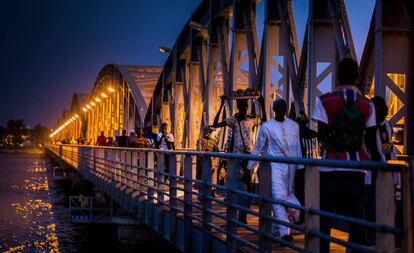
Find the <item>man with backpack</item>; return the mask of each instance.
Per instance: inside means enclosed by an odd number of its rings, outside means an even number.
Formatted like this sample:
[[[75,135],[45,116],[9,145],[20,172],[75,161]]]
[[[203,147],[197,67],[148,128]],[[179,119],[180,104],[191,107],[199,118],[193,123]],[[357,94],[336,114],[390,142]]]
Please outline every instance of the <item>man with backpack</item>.
[[[322,147],[322,159],[353,160],[369,160],[380,161],[380,156],[376,142],[376,126],[375,109],[372,103],[362,95],[355,85],[358,75],[358,63],[352,59],[345,58],[338,64],[337,75],[339,85],[334,91],[317,97],[312,119],[318,123],[318,140]],[[339,168],[329,168],[321,167],[320,189],[321,195],[320,205],[322,210],[350,216],[356,218],[363,218],[365,201],[364,170]],[[360,244],[365,244],[365,230],[361,227],[350,224],[349,241]],[[325,217],[321,217],[321,232],[329,236],[332,226],[331,220]],[[329,252],[329,241],[321,240],[321,252]],[[365,149],[363,144],[368,148],[370,157]]]

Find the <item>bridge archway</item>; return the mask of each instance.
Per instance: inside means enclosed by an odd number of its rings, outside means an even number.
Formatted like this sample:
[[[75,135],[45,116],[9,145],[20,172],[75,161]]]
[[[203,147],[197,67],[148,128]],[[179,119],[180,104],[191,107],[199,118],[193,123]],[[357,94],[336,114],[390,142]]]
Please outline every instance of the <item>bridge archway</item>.
[[[155,85],[161,72],[161,68],[156,66],[124,65],[108,64],[102,68],[97,77],[89,97],[89,101],[83,106],[84,116],[86,123],[86,135],[88,139],[94,139],[100,131],[104,131],[107,136],[114,136],[115,132],[119,133],[125,129],[134,129],[144,126],[144,117],[147,112]]]

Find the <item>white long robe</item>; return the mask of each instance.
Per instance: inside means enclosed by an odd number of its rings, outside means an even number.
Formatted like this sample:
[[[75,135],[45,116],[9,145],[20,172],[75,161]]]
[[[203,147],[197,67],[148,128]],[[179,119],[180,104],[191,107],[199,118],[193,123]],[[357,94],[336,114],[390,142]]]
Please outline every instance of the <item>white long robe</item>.
[[[299,131],[299,127],[297,123],[287,118],[282,122],[278,122],[273,118],[262,124],[254,149],[253,155],[266,155],[275,156],[298,157],[302,156],[300,144]],[[272,198],[288,201],[293,194],[294,188],[294,176],[297,165],[292,165],[280,163],[271,163],[272,173]],[[284,221],[289,222],[286,208],[279,205],[273,205],[273,211],[276,218]],[[285,235],[289,234],[289,229],[285,226],[276,226],[281,237]],[[257,161],[250,161],[247,168],[251,169],[257,165]]]

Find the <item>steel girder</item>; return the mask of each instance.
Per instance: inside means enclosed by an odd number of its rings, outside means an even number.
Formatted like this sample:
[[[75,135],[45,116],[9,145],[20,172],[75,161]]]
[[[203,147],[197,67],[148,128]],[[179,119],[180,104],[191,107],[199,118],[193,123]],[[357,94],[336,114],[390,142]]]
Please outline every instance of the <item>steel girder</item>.
[[[355,51],[344,2],[343,0],[309,0],[309,13],[307,27],[301,55],[298,77],[298,81],[304,82],[307,74],[306,85],[300,85],[300,87],[306,87],[306,108],[309,114],[312,112],[316,97],[335,88],[337,84],[335,77],[337,64],[342,58],[347,57],[356,59]]]
[[[413,150],[413,117],[412,108],[409,104],[412,100],[407,98],[413,94],[413,59],[412,55],[414,48],[412,17],[412,13],[409,1],[402,0],[388,1],[381,1],[377,0],[369,31],[361,62],[360,70],[361,76],[361,89],[365,94],[374,95],[380,95],[390,102],[389,106],[393,113],[391,116],[390,121],[393,126],[405,119],[404,139],[405,147],[404,154],[409,150]]]
[[[292,11],[292,0],[265,0],[265,21],[262,42],[259,47],[256,28],[256,1],[248,0],[217,1],[206,0],[195,10],[178,37],[171,53],[164,66],[166,81],[165,89],[170,89],[171,99],[165,101],[169,107],[170,113],[168,117],[174,123],[172,127],[176,136],[182,136],[183,147],[193,148],[201,127],[211,123],[217,108],[220,94],[228,94],[235,89],[248,87],[260,89],[264,95],[267,117],[271,116],[271,103],[278,96],[294,102],[296,112],[301,108],[305,108],[308,112],[312,111],[315,97],[336,87],[336,65],[344,57],[356,58],[355,50],[346,10],[344,0],[309,0],[310,6],[307,27],[301,53],[300,54]],[[384,45],[384,38],[395,38],[383,34],[381,43],[377,41],[375,33],[377,26],[373,19],[360,66],[361,76],[360,87],[365,93],[369,88],[369,84],[375,73],[379,73],[384,64],[377,60],[377,52],[392,65],[390,56],[394,50]],[[162,92],[162,82],[158,82],[154,95],[154,112],[160,115],[162,102],[159,97]],[[400,53],[410,51],[407,39],[398,39],[402,45]],[[226,115],[234,113],[233,102],[228,102]],[[403,10],[396,8],[398,4],[393,6],[396,12],[391,15],[406,16]],[[411,63],[407,56],[405,61],[400,61],[399,65],[409,68]],[[198,29],[190,27],[190,22],[197,22],[202,27]],[[405,94],[390,86],[393,92],[404,98]],[[379,94],[383,94],[384,88],[376,88]],[[394,117],[402,116],[404,109]],[[388,28],[402,32],[400,28]],[[411,77],[407,74],[406,84]],[[385,2],[377,0],[377,4]],[[147,120],[151,118],[147,112]],[[407,86],[407,91],[412,88]]]
[[[291,86],[293,89],[293,98],[296,103],[295,106],[297,110],[302,106],[300,94],[300,89],[303,85],[299,84],[297,79],[299,59],[299,50],[294,20],[292,10],[292,1],[289,0],[277,1],[266,0],[265,5],[265,22],[263,34],[260,66],[261,76],[259,87],[265,99],[265,105],[268,119],[273,115],[272,110],[272,101],[279,97],[281,97],[290,102]]]

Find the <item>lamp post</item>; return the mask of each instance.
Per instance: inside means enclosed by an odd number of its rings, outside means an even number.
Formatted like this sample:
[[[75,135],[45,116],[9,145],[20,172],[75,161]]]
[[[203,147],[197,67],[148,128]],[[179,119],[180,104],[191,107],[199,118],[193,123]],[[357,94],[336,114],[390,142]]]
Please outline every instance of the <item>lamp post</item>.
[[[172,55],[172,66],[174,70],[175,52],[175,50],[164,46],[160,46],[158,51],[164,54],[168,54],[167,53]],[[161,99],[161,104],[165,103],[164,102],[164,98],[165,94],[164,95],[165,83],[165,66],[164,69],[162,71],[162,82]],[[153,116],[153,112],[152,110],[152,114]],[[162,107],[161,110],[162,112]],[[153,103],[152,106],[153,107]],[[151,109],[153,110],[153,108]]]

